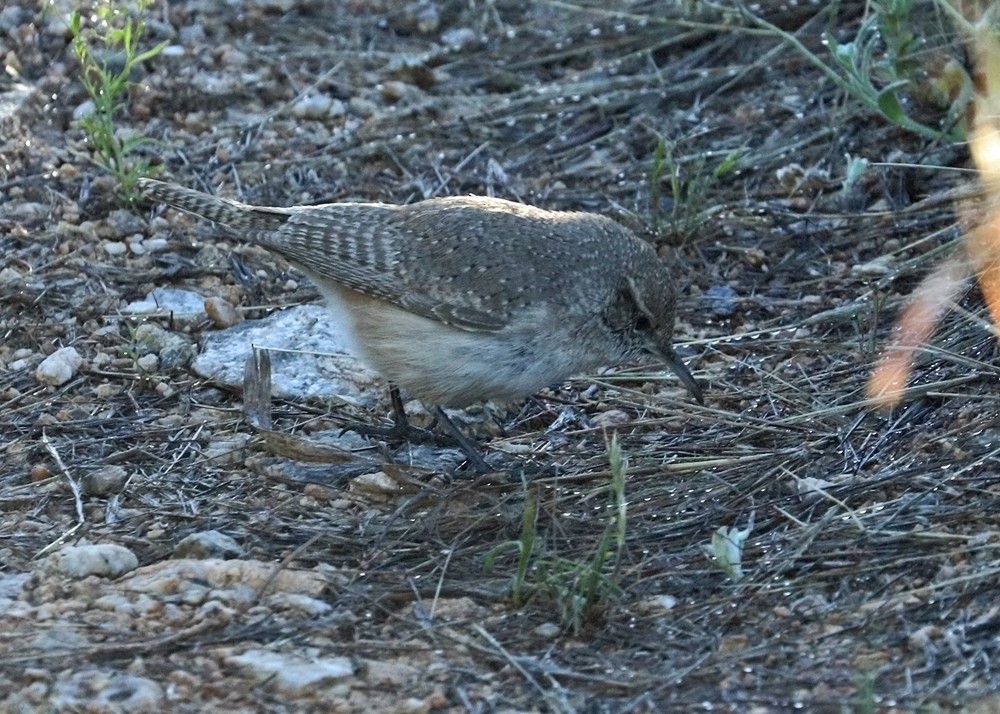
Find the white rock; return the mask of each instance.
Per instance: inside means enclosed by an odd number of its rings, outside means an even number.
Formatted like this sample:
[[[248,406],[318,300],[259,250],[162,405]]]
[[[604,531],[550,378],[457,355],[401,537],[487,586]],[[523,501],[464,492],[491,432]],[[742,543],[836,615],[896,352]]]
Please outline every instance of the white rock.
[[[66,547],[51,555],[43,563],[43,570],[78,579],[93,575],[108,577],[116,577],[133,570],[138,567],[138,559],[129,549],[115,544],[92,544],[90,545],[72,546]]]
[[[562,628],[558,625],[554,623],[549,622],[547,623],[543,623],[539,625],[534,629],[534,633],[540,637],[547,639],[551,639],[558,636],[562,632]]]
[[[286,654],[257,649],[227,658],[227,663],[239,667],[259,681],[270,683],[287,694],[303,694],[308,693],[320,687],[327,686],[341,679],[353,676],[354,669],[350,659],[346,657],[337,657],[308,660]]]
[[[174,548],[174,558],[193,558],[197,559],[241,557],[244,553],[242,547],[231,537],[215,530],[211,530],[193,533],[185,537]]]
[[[164,704],[164,693],[159,684],[153,680],[126,672],[97,669],[85,669],[69,676],[56,678],[49,703],[53,711],[101,711],[136,712],[161,711]]]
[[[20,272],[12,268],[4,267],[0,272],[0,284],[7,284],[24,283],[24,275]]]
[[[92,100],[88,99],[75,108],[72,115],[74,121],[78,121],[94,113],[95,109],[95,105]]]
[[[78,352],[72,347],[65,347],[58,350],[43,360],[35,370],[35,377],[40,383],[51,386],[58,386],[70,380],[76,373],[82,363],[82,359]]]
[[[324,118],[329,111],[333,103],[333,98],[328,95],[322,94],[312,94],[301,98],[292,106],[291,111],[294,116],[309,119],[317,119]]]
[[[206,318],[204,310],[204,297],[196,292],[174,288],[156,288],[143,300],[131,303],[123,311],[129,314],[148,314],[152,313],[169,315],[175,319],[185,321],[200,321]]]
[[[199,376],[228,385],[242,387],[246,362],[254,347],[278,349],[271,351],[272,373],[272,394],[285,398],[339,398],[356,405],[372,405],[377,399],[378,389],[382,384],[378,377],[349,354],[356,352],[347,327],[346,317],[319,305],[303,305],[274,313],[261,320],[245,321],[231,328],[206,334],[203,352],[193,362],[192,367]]]
[[[441,42],[446,46],[453,51],[459,51],[474,48],[480,44],[480,39],[478,34],[470,28],[464,27],[450,29],[441,35]]]
[[[312,617],[316,617],[327,614],[334,608],[324,600],[294,593],[277,593],[266,599],[267,606],[274,610],[295,610]]]

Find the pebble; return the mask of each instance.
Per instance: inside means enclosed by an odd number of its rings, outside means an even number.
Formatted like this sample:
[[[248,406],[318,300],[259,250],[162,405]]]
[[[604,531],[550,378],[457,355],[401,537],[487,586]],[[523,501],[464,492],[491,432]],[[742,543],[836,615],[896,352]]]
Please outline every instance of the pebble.
[[[366,683],[370,685],[393,687],[404,687],[412,685],[419,677],[420,671],[415,667],[404,663],[374,660],[364,660],[365,674]]]
[[[227,437],[221,437],[213,438],[203,449],[201,455],[206,462],[211,462],[214,466],[231,465],[237,465],[242,463],[246,457],[246,446],[250,439],[250,434],[234,434]]]
[[[136,360],[136,364],[141,371],[148,373],[152,373],[157,371],[159,367],[159,357],[155,354],[148,354],[140,357]]]
[[[130,314],[157,314],[170,315],[174,320],[193,321],[200,321],[206,317],[204,310],[204,300],[203,296],[193,291],[174,288],[155,288],[145,299],[131,303],[124,308],[124,312]]]
[[[24,274],[12,268],[6,267],[0,270],[0,285],[10,285],[19,284],[24,282]]]
[[[74,347],[64,347],[45,358],[38,366],[35,371],[35,377],[41,383],[48,386],[59,386],[73,378],[84,361]]]
[[[352,493],[360,493],[370,498],[382,500],[390,499],[401,492],[401,485],[382,471],[360,475],[352,480],[349,485],[348,491]]]
[[[155,711],[164,705],[164,693],[159,684],[152,680],[129,673],[87,668],[68,677],[56,679],[49,704],[53,711],[99,711],[134,712]]]
[[[89,496],[108,496],[119,492],[124,488],[129,476],[128,472],[124,467],[117,465],[106,465],[96,471],[85,474],[81,479],[80,483],[83,494]]]
[[[217,328],[228,328],[243,321],[244,319],[243,313],[236,308],[232,303],[221,297],[214,296],[204,299],[204,309],[209,318]]]
[[[118,209],[110,212],[105,221],[105,225],[99,227],[99,231],[103,229],[111,231],[112,235],[102,235],[106,238],[117,238],[128,237],[127,240],[132,241],[137,238],[141,240],[146,229],[146,223],[133,210]]]
[[[167,330],[153,323],[144,323],[135,331],[135,339],[144,349],[156,357],[160,369],[168,370],[187,366],[196,356],[197,350],[187,337],[181,334]],[[145,371],[152,371],[158,368],[155,364]],[[140,359],[139,366],[146,369]]]
[[[465,27],[451,29],[442,34],[441,39],[442,44],[446,46],[451,50],[456,52],[476,48],[480,43],[480,39],[478,34],[472,29]]]
[[[304,695],[320,687],[329,686],[338,680],[353,676],[355,668],[348,657],[317,658],[308,660],[285,654],[258,649],[252,649],[241,654],[228,657],[227,663],[243,670],[259,681],[269,683],[287,695]]]
[[[617,409],[611,409],[597,414],[592,417],[592,421],[595,427],[602,428],[612,428],[625,425],[631,422],[631,417],[627,412]]]
[[[20,5],[12,4],[0,10],[0,31],[7,33],[21,25],[30,22],[32,18],[32,12]]]
[[[738,296],[736,292],[728,285],[714,285],[705,292],[705,297],[708,301],[713,315],[720,317],[730,317],[736,312]]]
[[[174,548],[174,558],[193,558],[197,559],[220,558],[238,558],[244,555],[243,548],[231,537],[215,530],[211,530],[193,533],[182,539]]]
[[[41,567],[42,572],[57,573],[64,576],[80,579],[92,575],[107,577],[116,577],[138,568],[138,558],[127,548],[113,544],[90,544],[65,547],[46,558]]]
[[[554,623],[544,623],[534,628],[534,633],[538,636],[546,639],[550,639],[557,636],[562,632],[562,628],[558,625]]]
[[[304,96],[294,103],[291,109],[293,115],[300,118],[311,119],[320,119],[326,117],[333,103],[333,98],[328,95],[322,94],[314,94]]]
[[[323,600],[295,593],[277,593],[267,598],[266,605],[273,610],[295,610],[312,617],[318,617],[329,613],[334,609],[331,605]]]
[[[89,99],[79,105],[73,110],[72,117],[74,121],[79,121],[84,118],[93,114],[95,110],[95,103]]]

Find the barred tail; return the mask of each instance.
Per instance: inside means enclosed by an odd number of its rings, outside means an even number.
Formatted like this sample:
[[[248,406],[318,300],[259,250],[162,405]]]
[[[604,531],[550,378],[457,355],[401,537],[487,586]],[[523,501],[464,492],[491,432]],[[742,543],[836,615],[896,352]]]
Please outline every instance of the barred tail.
[[[290,212],[286,209],[276,208],[256,207],[221,198],[174,184],[146,178],[140,178],[137,185],[142,193],[147,197],[191,213],[234,229],[277,230],[285,223]]]

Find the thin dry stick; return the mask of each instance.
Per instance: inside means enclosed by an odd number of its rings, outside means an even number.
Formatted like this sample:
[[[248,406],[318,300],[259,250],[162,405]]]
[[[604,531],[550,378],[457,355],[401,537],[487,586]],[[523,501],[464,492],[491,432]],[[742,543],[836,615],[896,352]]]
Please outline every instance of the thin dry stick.
[[[77,514],[77,524],[67,532],[62,534],[54,541],[39,551],[34,557],[38,559],[55,547],[63,543],[85,525],[85,517],[83,512],[81,491],[78,483],[74,480],[43,428],[41,440],[46,449],[56,464],[59,470],[67,481],[74,496],[75,505]]]
[[[289,564],[303,552],[317,541],[321,537],[322,533],[317,533],[298,546],[276,565],[267,579],[260,588],[255,599],[254,604],[259,603],[261,599],[282,571],[288,568]]]

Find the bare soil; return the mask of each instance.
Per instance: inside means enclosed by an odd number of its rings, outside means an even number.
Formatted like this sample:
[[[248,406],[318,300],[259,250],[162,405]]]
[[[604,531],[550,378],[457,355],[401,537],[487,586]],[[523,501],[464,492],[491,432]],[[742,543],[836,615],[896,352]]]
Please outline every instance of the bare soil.
[[[82,674],[126,672],[161,687],[135,711],[551,711],[570,712],[997,711],[1000,550],[996,347],[979,292],[972,284],[922,354],[907,401],[887,414],[866,408],[863,387],[904,299],[922,275],[961,243],[954,198],[973,184],[964,147],[917,137],[862,108],[774,33],[750,32],[745,17],[664,2],[225,2],[187,0],[153,5],[148,38],[180,47],[144,64],[119,126],[157,140],[142,150],[169,180],[267,206],[352,200],[398,202],[472,193],[611,215],[657,245],[677,275],[679,350],[706,389],[706,405],[692,404],[671,376],[645,366],[586,377],[497,411],[498,426],[476,432],[486,450],[504,452],[509,470],[475,480],[406,467],[406,445],[389,441],[380,455],[393,487],[378,488],[335,465],[302,465],[245,420],[242,393],[200,380],[186,365],[149,368],[123,307],[159,286],[184,287],[236,303],[249,319],[318,297],[309,282],[276,259],[189,217],[144,204],[124,206],[71,116],[86,99],[66,34],[31,5],[0,40],[21,74],[0,84],[1,99],[23,83],[32,93],[0,140],[0,435],[0,575],[29,575],[22,591],[0,593],[19,614],[0,629],[0,707],[10,711],[119,711],[126,707]],[[41,559],[66,543],[120,544],[135,553],[142,569],[167,567],[185,535],[215,530],[233,538],[250,564],[323,578],[323,587],[298,609],[263,598],[277,586],[267,579],[242,600],[224,588],[200,598],[162,592],[141,615],[116,604],[134,598],[135,580],[47,576]],[[574,624],[560,617],[558,593],[540,586],[525,605],[510,598],[517,556],[507,548],[485,569],[490,550],[519,537],[525,501],[537,497],[537,553],[526,584],[543,585],[539,563],[590,561],[608,522],[608,428],[616,430],[628,459],[626,543],[605,571],[613,587]],[[765,4],[754,11],[824,57],[823,31],[849,41],[864,17],[865,3],[844,2],[835,16],[817,6]],[[273,401],[274,430],[303,439],[321,430],[390,424],[386,399],[375,411],[317,402]],[[346,656],[355,675],[296,689],[239,666],[248,651],[274,652],[303,662]],[[751,526],[742,555],[743,578],[735,582],[704,551],[718,529]],[[963,48],[927,3],[923,77]],[[40,385],[34,370],[45,355],[73,345],[84,361],[72,379],[57,387]],[[128,477],[110,492],[73,488],[113,465]],[[930,124],[944,111],[916,90],[907,107]],[[164,317],[155,323],[196,343],[213,324],[179,325]],[[870,162],[858,184],[843,190],[848,155]],[[662,136],[674,157],[654,185],[654,154]],[[167,246],[141,247],[153,235],[169,235]],[[53,645],[54,623],[75,631]],[[212,445],[238,444],[224,459]]]

